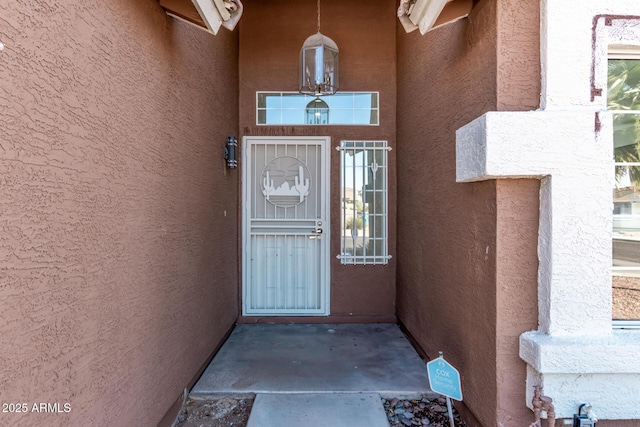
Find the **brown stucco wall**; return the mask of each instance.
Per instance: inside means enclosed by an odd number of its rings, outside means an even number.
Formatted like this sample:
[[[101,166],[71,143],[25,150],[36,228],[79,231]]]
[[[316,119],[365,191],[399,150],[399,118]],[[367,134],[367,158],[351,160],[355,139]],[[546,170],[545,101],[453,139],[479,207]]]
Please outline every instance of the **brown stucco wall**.
[[[519,337],[523,332],[536,329],[538,312],[537,301],[537,244],[539,217],[539,180],[499,180],[496,185],[497,197],[496,264],[497,311],[496,336],[497,425],[509,426],[514,425],[527,425],[533,421],[532,412],[526,406],[526,363],[519,358]]]
[[[455,130],[487,111],[536,108],[539,96],[539,61],[537,5],[528,4],[530,23],[503,23],[509,19],[522,19],[526,13],[516,3],[498,0],[480,0],[468,18],[420,36],[417,32],[407,34],[399,27],[398,37],[398,316],[421,347],[433,358],[442,350],[448,360],[461,371],[464,400],[468,413],[476,418],[478,425],[524,425],[531,422],[531,412],[524,406],[525,366],[518,356],[518,334],[537,327],[537,264],[538,182],[530,180],[494,181],[460,184],[455,182]]]
[[[275,136],[330,135],[332,148],[339,145],[340,141],[350,139],[387,140],[393,149],[389,154],[389,227],[391,262],[385,266],[363,266],[343,265],[334,257],[340,253],[340,243],[338,237],[331,240],[331,319],[343,321],[382,320],[395,320],[395,258],[396,230],[395,221],[396,187],[395,164],[396,128],[395,113],[396,97],[395,4],[386,0],[362,0],[354,1],[324,0],[321,4],[321,31],[336,42],[340,50],[340,91],[380,91],[380,126],[306,126],[288,127],[256,125],[256,91],[298,91],[298,72],[299,51],[305,39],[317,31],[317,2],[294,0],[246,0],[240,25],[240,126],[242,135],[271,135]],[[336,219],[340,210],[340,174],[339,153],[331,148],[331,211]],[[331,223],[331,234],[339,237],[339,220]],[[287,320],[308,322],[309,318]],[[259,321],[254,317],[242,321]]]
[[[527,425],[533,420],[531,412],[525,405],[526,364],[519,357],[519,335],[525,331],[537,329],[538,321],[537,292],[537,244],[539,221],[539,180],[499,180],[496,185],[498,206],[497,227],[497,274],[496,278],[497,298],[497,346],[496,357],[498,393],[497,398],[497,425]],[[540,8],[538,2],[523,2],[515,0],[500,0],[498,4],[497,23],[498,40],[497,59],[497,111],[519,111],[534,110],[539,107],[541,84],[540,49]]]
[[[398,250],[398,317],[431,358],[437,357],[439,350],[461,372],[465,402],[483,425],[495,425],[496,359],[496,201],[495,181],[460,185],[455,182],[455,130],[487,111],[496,109],[496,54],[495,2],[488,0],[477,4],[469,18],[446,26],[421,36],[417,31],[407,34],[400,27],[398,35]]]
[[[237,34],[223,30],[216,37],[168,18],[155,0],[123,0],[97,1],[50,0],[34,2],[0,2],[0,41],[6,46],[0,53],[0,391],[0,402],[71,404],[70,414],[0,414],[0,425],[157,425],[237,318],[237,171],[226,171],[220,154],[227,135],[238,134]]]
[[[497,111],[520,111],[535,110],[539,108],[541,88],[540,41],[540,6],[538,2],[530,2],[515,0],[498,0],[497,9]]]

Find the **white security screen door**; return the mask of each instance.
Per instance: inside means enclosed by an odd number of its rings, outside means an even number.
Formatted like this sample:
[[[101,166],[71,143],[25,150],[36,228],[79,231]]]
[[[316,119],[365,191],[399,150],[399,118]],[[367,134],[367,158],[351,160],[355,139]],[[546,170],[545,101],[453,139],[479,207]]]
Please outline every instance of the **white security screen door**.
[[[329,137],[244,137],[243,218],[243,315],[329,315],[329,164],[328,159]]]

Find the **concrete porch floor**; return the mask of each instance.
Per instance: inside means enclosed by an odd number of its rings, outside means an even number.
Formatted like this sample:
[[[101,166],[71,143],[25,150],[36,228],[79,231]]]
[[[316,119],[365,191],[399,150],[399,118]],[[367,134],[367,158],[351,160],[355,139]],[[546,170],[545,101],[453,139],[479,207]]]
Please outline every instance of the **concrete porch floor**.
[[[366,423],[371,426],[389,426],[379,397],[404,397],[422,395],[437,396],[429,390],[425,364],[396,324],[242,324],[237,326],[191,391],[190,396],[196,400],[223,394],[257,394],[248,426],[267,427],[270,421],[279,426],[299,426],[302,419],[307,427],[329,425],[336,427],[350,425],[348,419],[366,416],[373,418]]]

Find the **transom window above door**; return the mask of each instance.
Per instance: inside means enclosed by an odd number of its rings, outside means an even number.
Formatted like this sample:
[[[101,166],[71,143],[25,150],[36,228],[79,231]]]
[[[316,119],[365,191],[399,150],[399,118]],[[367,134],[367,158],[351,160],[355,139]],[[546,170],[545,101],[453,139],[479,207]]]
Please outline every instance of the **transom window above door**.
[[[374,126],[379,125],[379,92],[340,92],[330,96],[321,96],[317,97],[301,94],[297,92],[257,92],[256,115],[258,125],[351,125]]]

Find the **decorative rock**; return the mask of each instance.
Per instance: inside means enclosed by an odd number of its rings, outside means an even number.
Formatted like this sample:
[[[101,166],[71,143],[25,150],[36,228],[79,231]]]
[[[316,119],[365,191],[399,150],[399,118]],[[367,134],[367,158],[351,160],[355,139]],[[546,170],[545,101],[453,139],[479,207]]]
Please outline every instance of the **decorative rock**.
[[[446,403],[446,399],[443,398],[430,400],[422,396],[420,399],[409,399],[401,400],[396,398],[384,399],[382,401],[383,405],[390,427],[438,427],[450,425],[446,406],[441,403]],[[456,412],[454,407],[455,427],[466,427],[465,423]]]

